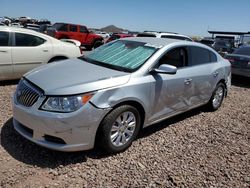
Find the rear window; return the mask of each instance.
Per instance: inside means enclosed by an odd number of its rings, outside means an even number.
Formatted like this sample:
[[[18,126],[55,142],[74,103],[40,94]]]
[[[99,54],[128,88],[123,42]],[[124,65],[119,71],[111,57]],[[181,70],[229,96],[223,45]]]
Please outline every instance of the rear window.
[[[232,53],[234,54],[245,55],[249,55],[250,57],[250,47],[242,47],[237,49]]]
[[[184,37],[180,36],[168,35],[162,35],[161,38],[177,39],[180,40],[193,41],[191,39]]]
[[[9,40],[9,33],[7,32],[2,32],[1,30],[0,35],[0,46],[8,46]]]
[[[157,36],[153,34],[141,33],[136,35],[138,36],[136,37],[155,37]]]

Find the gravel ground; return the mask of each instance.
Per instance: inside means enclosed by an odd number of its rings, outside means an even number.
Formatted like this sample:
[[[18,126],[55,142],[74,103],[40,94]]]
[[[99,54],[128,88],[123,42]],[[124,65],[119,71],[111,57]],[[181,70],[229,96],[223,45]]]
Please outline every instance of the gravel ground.
[[[122,153],[111,156],[107,156],[96,149],[88,152],[64,153],[48,150],[40,147],[24,139],[15,132],[12,126],[11,95],[16,87],[16,82],[3,82],[0,86],[0,123],[1,131],[0,138],[1,142],[0,151],[0,187],[246,187],[250,187],[250,85],[249,80],[237,78],[233,83],[230,93],[219,110],[215,112],[208,112],[202,108],[194,110],[150,127],[142,131],[139,137],[128,150]]]

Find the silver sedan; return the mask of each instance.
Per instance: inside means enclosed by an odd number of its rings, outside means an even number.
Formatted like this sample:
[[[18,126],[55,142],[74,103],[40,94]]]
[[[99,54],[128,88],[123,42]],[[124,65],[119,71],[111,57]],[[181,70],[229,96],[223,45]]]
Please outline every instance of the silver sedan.
[[[141,129],[173,116],[205,104],[209,109],[216,110],[221,106],[223,99],[226,95],[231,83],[231,72],[230,63],[212,49],[204,45],[193,42],[158,38],[128,38],[121,40],[117,40],[102,46],[80,58],[42,66],[26,74],[20,81],[13,99],[14,127],[21,135],[35,143],[51,149],[63,151],[74,151],[91,149],[97,144],[107,151],[113,153],[122,151],[129,147]]]

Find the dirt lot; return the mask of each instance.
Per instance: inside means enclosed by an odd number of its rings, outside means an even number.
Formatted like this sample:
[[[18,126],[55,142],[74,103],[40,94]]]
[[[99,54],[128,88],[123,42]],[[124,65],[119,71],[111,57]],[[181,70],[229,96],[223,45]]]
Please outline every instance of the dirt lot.
[[[98,150],[94,150],[86,152],[68,153],[62,153],[49,150],[40,147],[26,140],[20,136],[13,130],[12,123],[11,96],[16,86],[16,82],[2,82],[0,88],[0,123],[1,131],[0,138],[1,142],[0,151],[0,187],[175,187],[250,187],[250,84],[249,79],[233,78],[234,82],[229,95],[225,100],[221,108],[215,112],[207,112],[203,107],[168,120],[150,127],[144,130],[139,137],[127,151],[113,156],[106,156]]]

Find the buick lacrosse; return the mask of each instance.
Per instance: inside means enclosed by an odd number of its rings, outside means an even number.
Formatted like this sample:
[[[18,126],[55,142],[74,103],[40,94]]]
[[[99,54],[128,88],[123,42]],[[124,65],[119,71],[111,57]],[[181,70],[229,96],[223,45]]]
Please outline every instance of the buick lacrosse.
[[[113,153],[122,151],[129,147],[141,129],[170,117],[200,106],[205,105],[212,110],[216,110],[221,106],[223,99],[226,95],[231,84],[231,64],[212,49],[204,45],[193,42],[170,39],[139,37],[118,40],[108,43],[79,58],[46,65],[35,69],[23,76],[19,83],[13,98],[13,123],[16,131],[26,138],[39,145],[52,149],[62,151],[74,151],[91,149],[97,144],[107,151]]]

